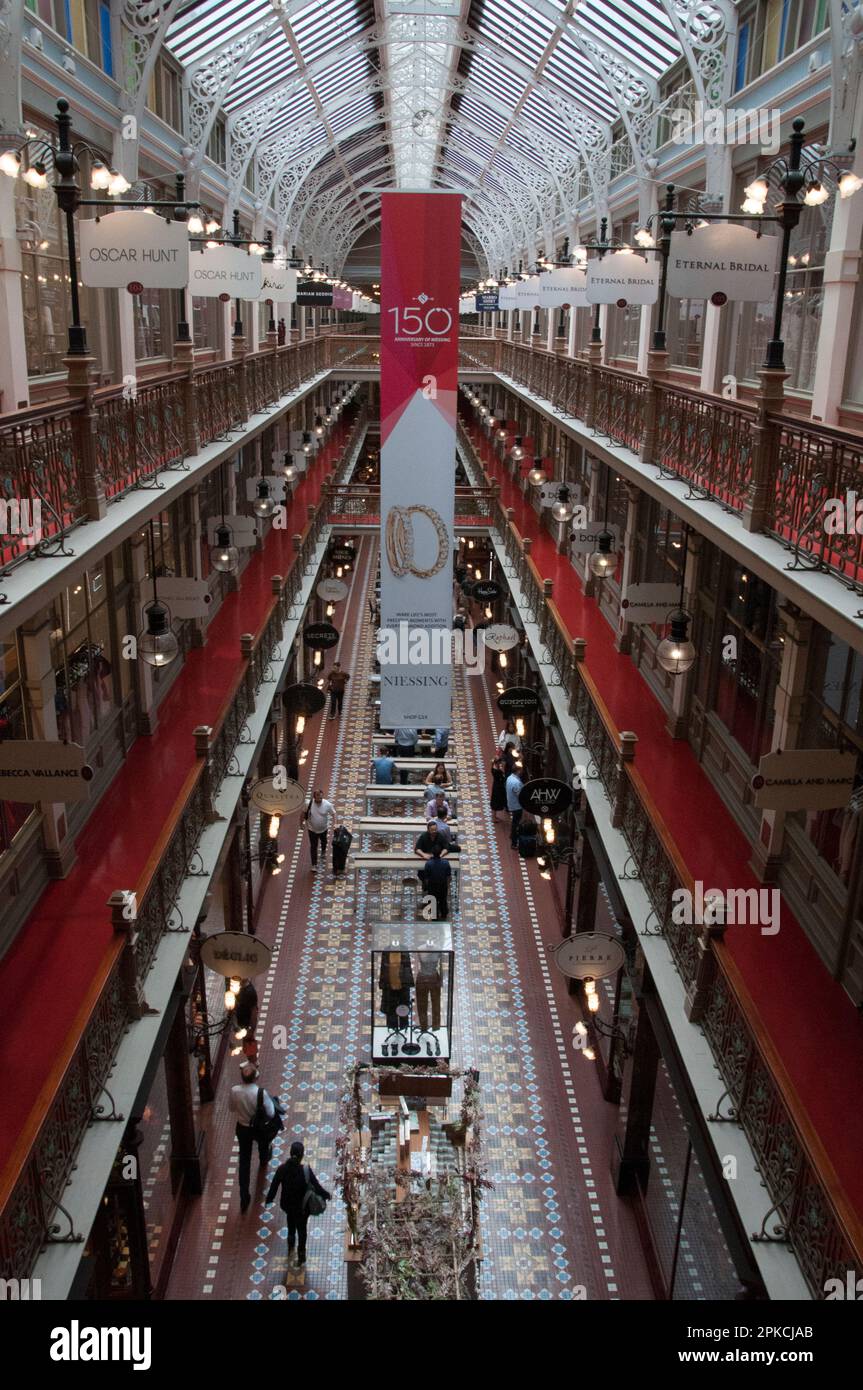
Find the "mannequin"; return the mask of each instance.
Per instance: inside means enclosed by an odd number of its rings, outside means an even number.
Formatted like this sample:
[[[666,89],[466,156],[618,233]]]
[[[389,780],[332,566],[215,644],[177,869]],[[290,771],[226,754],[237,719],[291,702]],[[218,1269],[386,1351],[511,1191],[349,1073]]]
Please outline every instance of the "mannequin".
[[[379,976],[379,986],[381,990],[381,1000],[380,1007],[386,1018],[387,1026],[394,1031],[399,1028],[399,1019],[396,1011],[399,1006],[408,1004],[410,999],[410,990],[414,983],[414,978],[410,955],[408,952],[386,952],[382,954]]]
[[[428,1032],[429,1001],[431,1005],[432,1030],[437,1031],[441,1026],[442,952],[418,952],[416,976],[417,1021],[422,1032]]]

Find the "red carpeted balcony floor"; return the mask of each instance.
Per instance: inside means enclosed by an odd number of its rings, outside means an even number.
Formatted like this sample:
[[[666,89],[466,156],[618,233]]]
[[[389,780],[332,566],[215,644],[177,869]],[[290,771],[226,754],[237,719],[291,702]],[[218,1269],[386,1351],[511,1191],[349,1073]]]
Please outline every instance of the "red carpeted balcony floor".
[[[543,578],[553,581],[553,597],[572,637],[586,638],[586,664],[618,728],[637,733],[636,764],[691,873],[707,887],[759,887],[749,866],[751,847],[698,762],[691,746],[668,735],[665,713],[628,656],[616,651],[613,631],[594,600],[585,597],[580,580],[567,557],[561,555],[536,514],[508,474],[482,432],[472,428],[471,436],[488,474],[500,482],[503,506],[512,508],[519,533],[532,539],[531,556]],[[863,1216],[863,1112],[848,1093],[863,1074],[863,1020],[842,987],[830,977],[799,924],[782,901],[780,933],[763,937],[756,926],[728,927],[725,940],[803,1104],[856,1211]]]

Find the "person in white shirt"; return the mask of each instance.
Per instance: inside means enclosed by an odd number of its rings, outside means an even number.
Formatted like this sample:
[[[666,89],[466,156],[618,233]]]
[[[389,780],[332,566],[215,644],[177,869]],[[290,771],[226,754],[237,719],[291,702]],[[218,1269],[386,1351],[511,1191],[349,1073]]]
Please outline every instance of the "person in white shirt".
[[[257,1111],[259,1089],[263,1091],[263,1112],[266,1119],[272,1119],[275,1114],[275,1107],[272,1099],[264,1089],[259,1087],[257,1068],[250,1062],[245,1062],[240,1068],[241,1083],[232,1087],[229,1101],[230,1111],[237,1116],[236,1135],[239,1147],[239,1185],[242,1213],[246,1213],[251,1201],[250,1186],[251,1159],[253,1144],[257,1142],[261,1168],[266,1168],[270,1155],[271,1144],[265,1135],[256,1133],[253,1126]]]
[[[324,798],[322,789],[317,788],[307,808],[305,817],[308,827],[312,870],[318,870],[318,849],[322,851],[321,867],[325,866],[328,833],[330,822],[335,820],[335,809],[332,803]]]
[[[497,746],[500,751],[503,752],[507,744],[511,744],[517,752],[521,751],[522,746],[522,742],[521,738],[517,732],[514,720],[508,719],[498,738]]]

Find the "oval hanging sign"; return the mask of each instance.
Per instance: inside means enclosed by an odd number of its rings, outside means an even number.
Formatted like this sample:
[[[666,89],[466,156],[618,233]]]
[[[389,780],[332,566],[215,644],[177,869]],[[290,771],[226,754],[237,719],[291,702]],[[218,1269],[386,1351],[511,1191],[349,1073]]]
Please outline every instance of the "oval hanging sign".
[[[341,564],[352,563],[354,556],[353,550],[343,545],[336,545],[330,550],[329,554],[332,561],[337,564]]]
[[[320,712],[326,704],[326,695],[317,686],[305,683],[298,683],[286,688],[282,695],[283,707],[289,713],[301,714],[308,717]]]
[[[572,803],[573,795],[571,787],[565,782],[552,778],[538,778],[525,783],[519,794],[519,802],[523,808],[542,818],[552,818],[560,815],[567,810]]]
[[[577,979],[599,979],[614,974],[625,964],[626,956],[622,944],[614,937],[604,933],[578,933],[565,939],[552,949],[557,965],[566,976]]]
[[[539,692],[525,687],[511,687],[506,689],[498,696],[497,703],[499,709],[506,714],[514,714],[531,712],[540,709],[541,705]]]
[[[263,814],[282,817],[295,813],[304,807],[306,796],[306,792],[302,785],[293,779],[285,779],[284,785],[271,777],[261,779],[252,786],[250,793],[250,804]]]
[[[519,644],[519,633],[513,626],[506,624],[495,624],[483,629],[483,640],[486,646],[495,651],[508,651]]]
[[[340,580],[333,578],[328,578],[323,580],[317,585],[316,592],[321,599],[328,602],[342,602],[348,594],[348,587]]]
[[[224,931],[208,936],[201,945],[200,958],[203,964],[225,978],[249,979],[266,971],[269,967],[271,959],[271,949],[266,943],[252,935],[240,932]]]
[[[473,587],[473,595],[478,601],[489,602],[496,600],[500,596],[501,590],[500,585],[494,581],[489,580],[487,581],[478,581]]]
[[[316,650],[327,650],[337,645],[340,635],[338,631],[332,624],[324,622],[307,625],[303,631],[303,640],[305,645]]]

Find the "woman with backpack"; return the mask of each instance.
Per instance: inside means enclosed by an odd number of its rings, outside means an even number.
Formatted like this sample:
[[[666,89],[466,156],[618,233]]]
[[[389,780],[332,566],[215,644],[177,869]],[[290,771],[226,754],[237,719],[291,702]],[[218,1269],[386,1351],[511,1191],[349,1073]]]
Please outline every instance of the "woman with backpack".
[[[280,1191],[280,1207],[286,1214],[288,1230],[288,1258],[292,1253],[297,1242],[297,1266],[302,1267],[306,1260],[307,1223],[310,1216],[324,1214],[326,1202],[331,1199],[331,1194],[318,1181],[310,1165],[303,1163],[304,1147],[302,1141],[294,1141],[291,1146],[289,1159],[277,1169],[265,1200],[268,1205],[274,1200],[276,1193]]]

